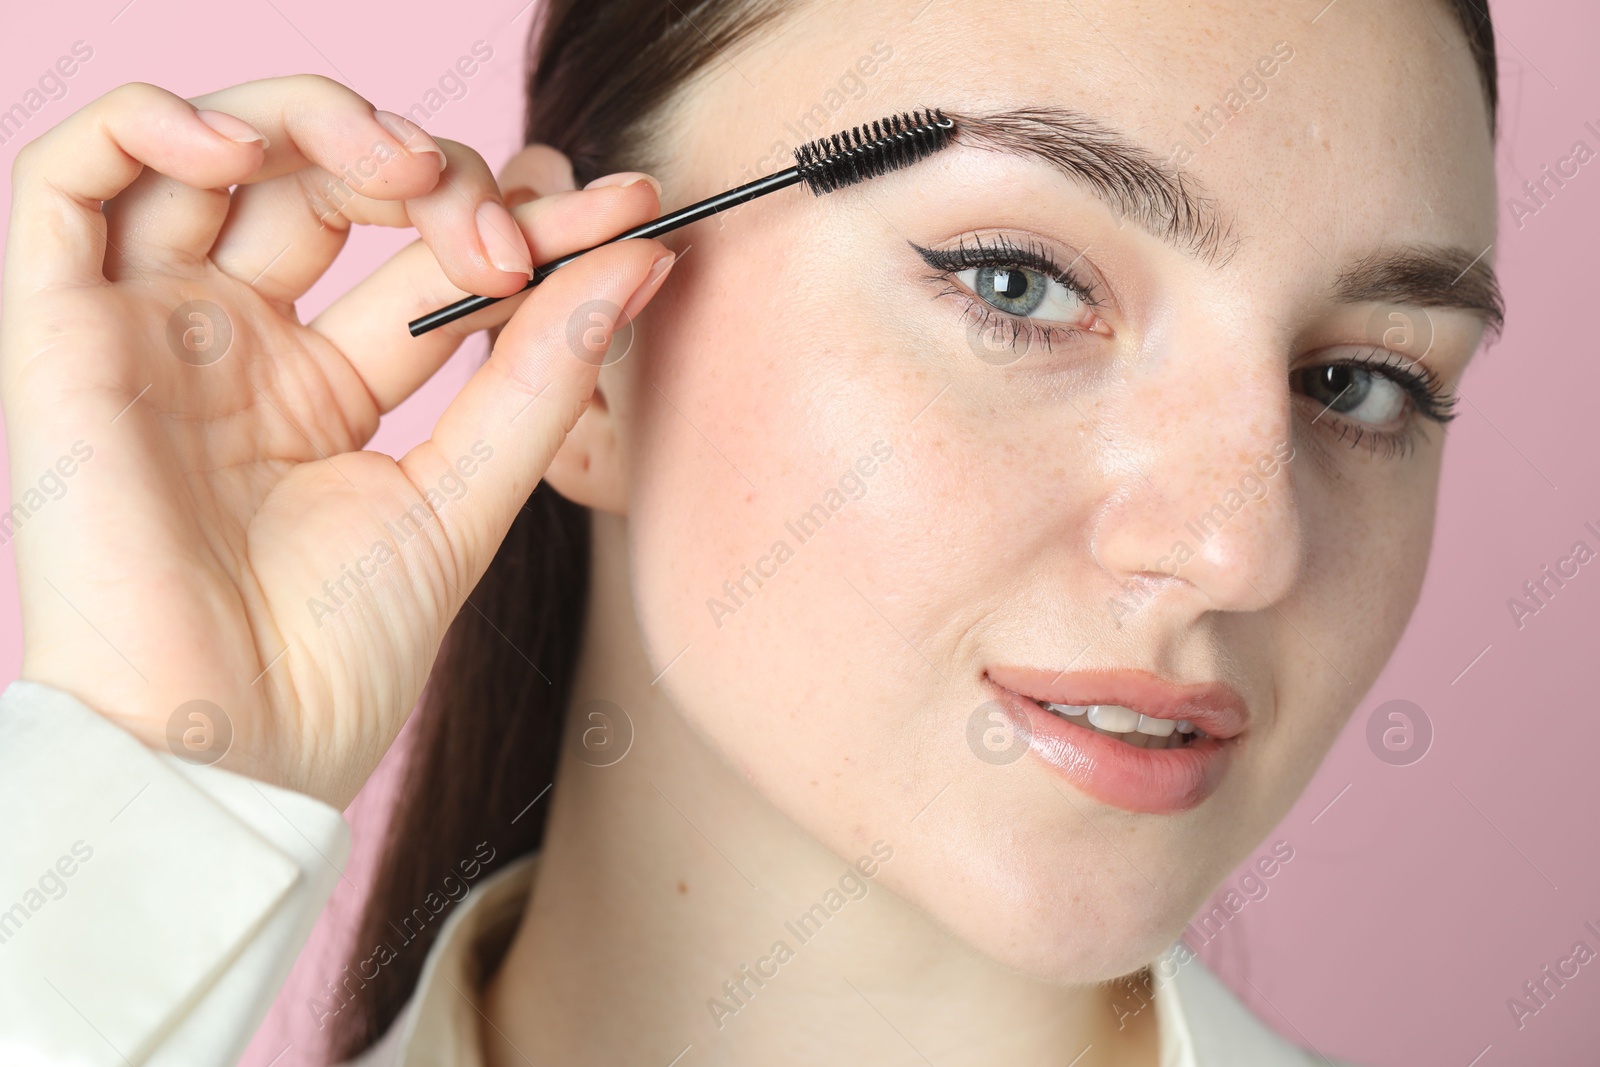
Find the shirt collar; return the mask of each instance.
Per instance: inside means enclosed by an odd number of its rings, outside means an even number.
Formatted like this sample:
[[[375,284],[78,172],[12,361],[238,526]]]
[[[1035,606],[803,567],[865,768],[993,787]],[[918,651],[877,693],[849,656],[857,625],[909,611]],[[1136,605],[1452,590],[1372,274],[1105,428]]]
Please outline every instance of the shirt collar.
[[[519,859],[472,889],[445,923],[425,963],[412,998],[384,1038],[350,1067],[483,1067],[480,1039],[481,948],[503,944],[514,932],[524,910],[536,869],[536,855]],[[1217,1064],[1269,1067],[1306,1064],[1306,1055],[1265,1028],[1191,951],[1179,944],[1152,967],[1161,1067],[1206,1067]]]

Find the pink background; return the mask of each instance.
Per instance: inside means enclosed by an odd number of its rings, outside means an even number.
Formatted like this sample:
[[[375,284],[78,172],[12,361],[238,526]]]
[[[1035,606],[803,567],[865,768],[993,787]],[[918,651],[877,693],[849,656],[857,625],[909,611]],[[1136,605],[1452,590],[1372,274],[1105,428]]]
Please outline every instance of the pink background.
[[[1508,199],[1581,140],[1600,150],[1600,10],[1587,0],[1526,0],[1500,5],[1502,231],[1497,256],[1511,312],[1505,336],[1470,371],[1447,459],[1435,553],[1423,598],[1407,637],[1304,797],[1268,841],[1287,841],[1295,856],[1203,951],[1209,961],[1270,1026],[1322,1053],[1387,1067],[1487,1067],[1600,1063],[1600,962],[1587,966],[1519,1030],[1506,1001],[1583,939],[1600,951],[1584,921],[1600,922],[1600,849],[1593,820],[1600,809],[1600,565],[1589,565],[1519,631],[1506,603],[1581,538],[1600,548],[1584,521],[1600,526],[1600,353],[1591,324],[1600,244],[1600,162],[1590,163],[1519,229]],[[495,55],[427,124],[431,132],[474,145],[496,166],[519,145],[521,53],[531,17],[524,0],[481,0],[443,10],[406,0],[374,8],[306,0],[228,4],[183,0],[75,0],[70,4],[14,6],[0,46],[0,109],[20,101],[44,71],[81,39],[95,50],[58,100],[48,102],[0,151],[1,175],[19,146],[116,84],[144,79],[189,96],[254,78],[309,71],[339,78],[382,107],[405,114],[480,39]],[[352,807],[356,857],[245,1063],[257,1067],[320,1063],[320,1042],[305,1001],[333,973],[370,867],[395,762],[392,757]],[[1419,763],[1391,767],[1373,756],[1364,729],[1372,711],[1392,698],[1415,701],[1433,722],[1433,746]],[[481,340],[468,345],[436,379],[386,420],[373,447],[396,453],[418,440],[482,353]],[[360,232],[333,272],[301,305],[309,315],[408,239],[399,233]],[[16,677],[20,652],[10,548],[0,548],[0,680]]]

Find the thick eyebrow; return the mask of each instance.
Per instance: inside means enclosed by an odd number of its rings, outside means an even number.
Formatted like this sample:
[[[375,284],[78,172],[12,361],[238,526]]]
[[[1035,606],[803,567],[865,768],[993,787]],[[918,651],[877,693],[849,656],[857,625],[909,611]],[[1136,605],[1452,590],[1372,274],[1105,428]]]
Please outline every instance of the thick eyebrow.
[[[1462,248],[1420,245],[1395,251],[1373,254],[1343,271],[1336,284],[1337,297],[1344,302],[1389,302],[1423,307],[1464,309],[1482,314],[1487,329],[1498,335],[1504,323],[1504,302],[1496,276],[1484,260],[1486,249],[1474,257]]]
[[[1211,262],[1224,261],[1238,244],[1228,219],[1198,183],[1179,170],[1169,169],[1144,147],[1096,119],[1068,109],[1044,107],[975,114],[949,114],[956,125],[956,140],[974,147],[1040,158],[1093,190],[1102,199],[1147,230]],[[1334,287],[1341,302],[1388,302],[1424,307],[1464,309],[1483,315],[1487,329],[1499,333],[1504,322],[1504,302],[1493,269],[1484,261],[1485,251],[1474,256],[1459,247],[1418,245],[1371,255],[1342,271]]]
[[[1209,261],[1223,260],[1235,244],[1228,221],[1213,201],[1203,195],[1197,182],[1178,171],[1167,169],[1153,154],[1118,131],[1084,114],[1061,108],[1029,108],[973,115],[947,113],[956,125],[956,140],[973,147],[1037,157],[1085,184],[1121,214],[1136,221],[1143,228]]]

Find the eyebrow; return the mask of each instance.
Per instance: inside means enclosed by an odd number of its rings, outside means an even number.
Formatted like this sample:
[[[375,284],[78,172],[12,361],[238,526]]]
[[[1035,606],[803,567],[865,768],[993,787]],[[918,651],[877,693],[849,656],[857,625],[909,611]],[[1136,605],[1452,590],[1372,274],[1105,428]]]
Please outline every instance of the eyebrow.
[[[1121,214],[1137,221],[1141,227],[1210,262],[1224,259],[1235,243],[1229,222],[1214,202],[1200,193],[1198,184],[1180,171],[1167,169],[1146,149],[1116,130],[1086,115],[1063,108],[1030,108],[975,115],[947,113],[956,125],[956,140],[973,147],[1039,158],[1085,184]]]
[[[1239,244],[1230,219],[1197,181],[1172,168],[1123,133],[1087,115],[1064,108],[1039,107],[978,114],[953,114],[957,141],[977,148],[1039,158],[1084,184],[1117,211],[1159,237],[1211,263],[1225,262]],[[1482,315],[1488,328],[1498,334],[1504,322],[1504,303],[1494,272],[1484,260],[1487,249],[1475,256],[1460,248],[1429,245],[1414,246],[1375,253],[1344,269],[1335,282],[1335,298],[1347,303],[1383,302],[1474,311]]]
[[[1498,335],[1504,324],[1504,301],[1494,271],[1483,261],[1488,249],[1473,257],[1461,248],[1419,245],[1404,249],[1370,256],[1343,271],[1336,284],[1336,295],[1345,302],[1385,302],[1474,311],[1483,316],[1486,329]]]

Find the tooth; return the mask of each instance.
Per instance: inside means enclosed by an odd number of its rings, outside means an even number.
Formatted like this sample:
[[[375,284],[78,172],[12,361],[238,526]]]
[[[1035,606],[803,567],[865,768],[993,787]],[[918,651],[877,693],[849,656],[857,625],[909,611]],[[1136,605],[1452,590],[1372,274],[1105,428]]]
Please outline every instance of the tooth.
[[[1126,707],[1115,705],[1097,705],[1090,708],[1087,713],[1089,722],[1103,731],[1118,733],[1127,733],[1135,731],[1139,718],[1139,714]]]
[[[1196,732],[1196,728],[1189,720],[1180,720],[1177,724],[1176,728],[1179,733],[1187,734]]]
[[[1059,714],[1076,717],[1084,715],[1088,708],[1084,706],[1073,706],[1050,703],[1046,703],[1046,707]]]
[[[1141,714],[1138,719],[1136,730],[1140,733],[1160,738],[1164,738],[1172,734],[1178,725],[1174,720],[1154,718]]]

